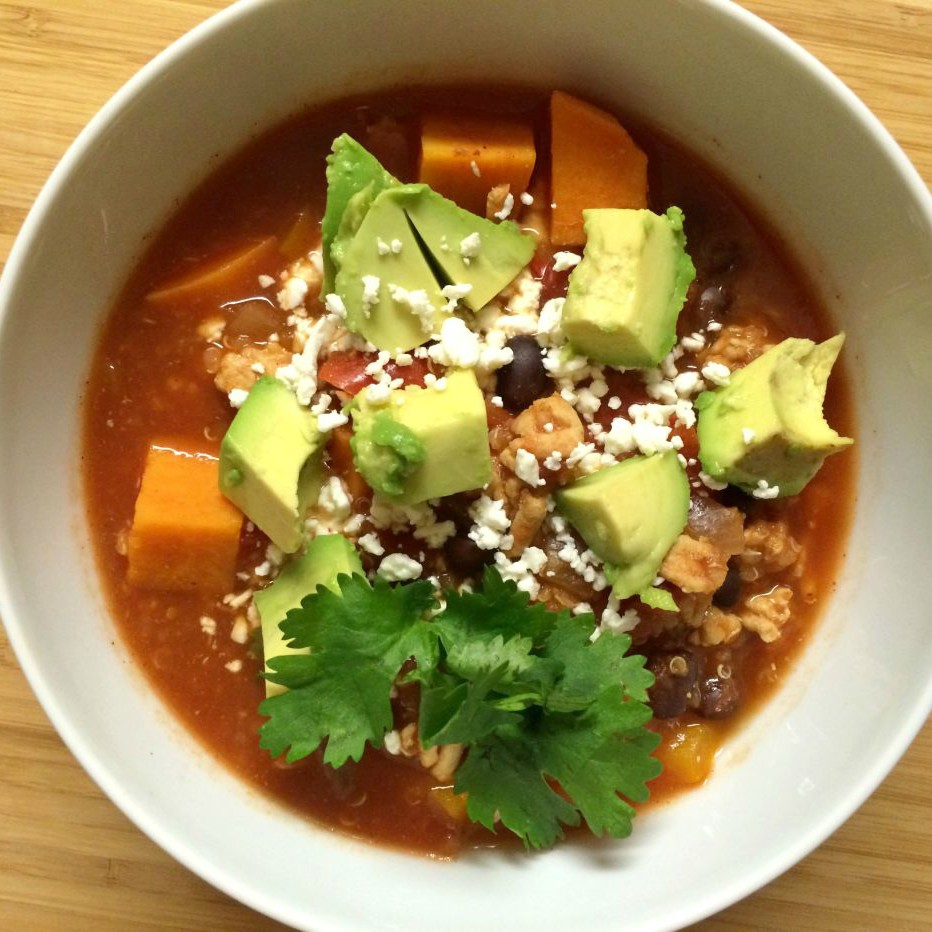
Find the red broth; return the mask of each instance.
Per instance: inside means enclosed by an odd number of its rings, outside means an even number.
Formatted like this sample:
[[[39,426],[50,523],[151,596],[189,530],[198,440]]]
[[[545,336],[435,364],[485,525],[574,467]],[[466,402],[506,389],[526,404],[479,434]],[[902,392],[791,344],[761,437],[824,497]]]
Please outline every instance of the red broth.
[[[225,333],[234,346],[269,336],[269,294],[257,285],[257,272],[273,274],[316,242],[325,198],[324,161],[333,138],[344,130],[358,137],[402,180],[413,180],[419,114],[464,106],[519,115],[534,122],[539,159],[532,186],[546,200],[546,98],[538,92],[483,88],[457,91],[397,91],[346,101],[302,115],[261,136],[217,169],[176,211],[143,255],[105,324],[91,371],[84,408],[83,467],[87,512],[102,581],[121,641],[155,690],[212,756],[252,785],[324,826],[378,843],[442,857],[501,839],[462,820],[462,803],[417,764],[374,751],[334,772],[317,755],[288,767],[259,748],[261,647],[254,632],[242,638],[243,606],[222,603],[225,592],[193,593],[145,591],[127,584],[126,542],[147,450],[153,439],[167,439],[214,455],[234,412],[213,383],[219,349],[212,353],[199,325],[217,313],[237,322],[242,333]],[[703,289],[722,286],[731,303],[713,312],[727,322],[763,322],[772,335],[824,339],[834,332],[814,289],[789,258],[791,250],[715,171],[645,127],[628,127],[648,155],[652,210],[676,204],[685,210],[689,243]],[[812,631],[833,588],[854,503],[854,455],[834,456],[797,499],[756,505],[756,514],[780,514],[806,550],[805,571],[794,583],[805,593],[780,639],[770,644],[746,637],[729,662],[743,697],[740,713],[714,723],[691,712],[655,725],[663,737],[659,755],[675,765],[687,736],[702,735],[688,767],[671,766],[651,787],[655,802],[706,778],[715,749],[777,686]],[[146,296],[219,258],[220,265],[252,248],[254,254],[190,300],[163,303]],[[826,405],[827,420],[841,433],[852,435],[852,408],[843,366],[836,368]],[[247,524],[240,543],[236,570],[247,575],[261,562],[267,540]],[[689,333],[709,317],[696,287],[680,320],[680,333]],[[566,283],[547,271],[547,254],[541,264],[547,288],[557,293]],[[639,401],[621,375],[611,387],[629,402]],[[399,122],[403,134],[380,134],[386,116]]]

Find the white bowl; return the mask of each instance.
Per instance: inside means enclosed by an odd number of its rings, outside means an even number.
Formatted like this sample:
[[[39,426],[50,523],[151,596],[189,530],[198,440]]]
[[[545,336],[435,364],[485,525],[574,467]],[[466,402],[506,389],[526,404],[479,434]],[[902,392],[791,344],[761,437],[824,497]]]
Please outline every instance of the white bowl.
[[[151,837],[205,879],[257,909],[296,926],[315,929],[666,928],[683,925],[723,908],[780,873],[817,845],[871,793],[905,748],[932,707],[932,640],[927,631],[932,578],[926,567],[932,502],[923,485],[932,455],[932,411],[922,395],[932,382],[932,199],[887,133],[836,79],[786,38],[740,9],[719,0],[549,0],[545,15],[531,18],[520,0],[408,1],[403,10],[365,0],[335,3],[268,0],[236,5],[188,35],[144,69],[92,121],[51,178],[22,230],[3,276],[0,332],[0,607],[12,644],[41,703],[73,752],[113,800]],[[576,89],[671,132],[726,173],[775,223],[805,263],[849,338],[847,353],[857,395],[860,494],[845,570],[825,619],[781,691],[725,749],[709,784],[642,818],[631,840],[588,847],[569,846],[528,858],[492,851],[444,864],[368,847],[319,829],[259,796],[217,766],[162,708],[115,639],[94,572],[80,497],[78,458],[81,395],[99,326],[144,242],[212,163],[281,117],[334,96],[429,76],[450,83],[494,79]]]

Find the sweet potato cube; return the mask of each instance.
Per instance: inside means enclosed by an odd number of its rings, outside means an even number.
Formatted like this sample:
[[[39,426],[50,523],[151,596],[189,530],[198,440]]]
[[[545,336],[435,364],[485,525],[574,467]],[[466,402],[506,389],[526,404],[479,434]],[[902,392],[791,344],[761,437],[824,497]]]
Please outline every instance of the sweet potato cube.
[[[496,185],[508,184],[515,199],[527,189],[537,159],[532,126],[510,117],[452,113],[425,117],[422,124],[421,152],[419,168],[419,180],[471,212],[484,216],[489,192]]]
[[[218,460],[209,454],[188,451],[169,444],[153,443],[148,452],[128,543],[128,582],[137,587],[160,590],[201,590],[221,594],[232,587],[243,514],[218,491]]]
[[[277,237],[270,237],[258,242],[250,243],[206,260],[180,276],[148,293],[145,299],[152,304],[168,306],[201,301],[219,303],[231,295],[261,272],[277,268]]]
[[[616,119],[600,109],[560,91],[554,91],[551,97],[551,202],[551,240],[554,246],[582,245],[585,241],[582,211],[589,208],[629,208],[642,209],[647,207],[647,158]]]

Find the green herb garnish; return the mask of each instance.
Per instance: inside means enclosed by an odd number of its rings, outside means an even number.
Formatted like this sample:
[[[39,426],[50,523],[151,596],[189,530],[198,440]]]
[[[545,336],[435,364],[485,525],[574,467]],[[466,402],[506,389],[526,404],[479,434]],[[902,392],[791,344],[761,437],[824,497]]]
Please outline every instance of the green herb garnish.
[[[358,761],[367,743],[377,748],[392,725],[390,691],[407,660],[416,664],[406,679],[420,683],[419,739],[424,747],[457,742],[467,746],[466,756],[455,775],[454,792],[467,794],[468,817],[494,830],[499,821],[532,848],[548,847],[563,835],[563,826],[585,822],[595,834],[625,837],[630,833],[635,803],[648,798],[647,784],[662,769],[651,753],[660,739],[644,727],[651,717],[645,694],[653,680],[641,656],[627,656],[631,637],[605,635],[592,643],[593,616],[550,612],[489,568],[477,592],[445,592],[442,611],[429,583],[420,581],[392,586],[378,579],[372,586],[361,576],[339,577],[340,593],[320,588],[287,616],[281,628],[294,647],[311,647],[311,654],[271,659],[269,678],[290,691],[265,700],[259,710],[269,719],[261,728],[261,746],[291,762],[311,754],[326,740],[324,761],[338,768],[350,758]]]

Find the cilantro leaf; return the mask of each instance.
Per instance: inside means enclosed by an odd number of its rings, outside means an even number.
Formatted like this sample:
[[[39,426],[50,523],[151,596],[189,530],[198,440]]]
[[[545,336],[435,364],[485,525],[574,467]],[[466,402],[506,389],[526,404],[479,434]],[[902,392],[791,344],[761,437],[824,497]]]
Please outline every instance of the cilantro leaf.
[[[530,603],[528,594],[519,590],[513,582],[504,580],[493,567],[486,567],[480,589],[473,592],[457,592],[453,590],[445,592],[446,608],[437,620],[448,651],[451,645],[480,638],[489,638],[500,634],[505,641],[517,637],[528,638],[535,647],[543,643],[553,626],[554,616],[542,603]]]
[[[371,586],[361,577],[340,577],[338,593],[321,588],[287,616],[281,627],[293,646],[311,648],[311,654],[274,659],[269,678],[290,690],[264,701],[259,710],[269,718],[261,730],[261,746],[296,761],[327,742],[324,761],[336,767],[361,756],[367,742],[377,746],[393,724],[390,693],[404,665],[413,658],[415,665],[404,677],[420,686],[418,737],[423,748],[454,743],[466,745],[466,754],[455,775],[454,792],[467,794],[468,817],[494,830],[500,825],[516,833],[530,847],[546,847],[562,836],[565,827],[585,821],[594,833],[623,837],[630,833],[635,803],[648,797],[647,782],[659,774],[660,764],[650,756],[659,738],[644,727],[651,717],[646,694],[653,680],[643,657],[629,655],[631,637],[606,634],[591,642],[594,620],[590,613],[574,616],[530,603],[527,595],[490,568],[477,592],[446,592],[446,607],[427,621],[437,604],[430,583],[416,582],[393,586],[380,580]]]
[[[629,635],[604,634],[593,642],[590,638],[592,628],[585,615],[573,618],[560,617],[543,650],[543,655],[560,663],[562,674],[547,699],[547,707],[557,712],[583,709],[596,700],[608,684],[618,684],[623,687],[627,696],[639,702],[646,702],[648,689],[653,683],[653,676],[643,667],[643,658],[626,655],[632,643]]]
[[[448,688],[446,713],[457,726],[437,730],[435,741],[455,740],[468,745],[468,754],[456,773],[455,791],[468,793],[467,814],[492,829],[497,821],[520,836],[528,847],[547,847],[563,835],[563,825],[577,825],[582,817],[594,833],[625,837],[631,832],[634,802],[647,798],[646,782],[658,775],[661,765],[649,755],[659,739],[643,727],[652,716],[645,697],[653,678],[641,657],[628,656],[631,637],[605,635],[591,642],[594,620],[589,613],[575,617],[543,610],[535,624],[538,635],[548,632],[539,650],[519,664],[502,648],[504,662],[497,682],[485,681],[482,698],[470,690],[478,682]],[[444,649],[453,636],[467,630],[488,650],[487,662],[505,644],[499,636],[481,641],[485,628],[497,628],[483,619],[469,595],[462,597],[455,620],[439,619]],[[507,709],[508,693],[517,694],[524,686],[526,702],[509,707],[521,715],[495,728],[493,712]],[[456,674],[468,679],[471,671],[461,663]],[[549,677],[542,681],[540,666],[545,664]],[[478,711],[484,698],[485,717]],[[451,711],[457,699],[462,705]],[[463,714],[469,699],[469,714]]]
[[[324,761],[336,767],[361,757],[367,742],[379,747],[386,731],[392,728],[391,690],[402,665],[412,657],[423,671],[434,669],[438,655],[436,632],[422,617],[435,604],[432,586],[426,582],[394,587],[380,579],[372,587],[362,576],[339,577],[339,594],[322,587],[302,601],[300,608],[289,612],[281,626],[293,646],[312,648],[309,655],[272,658],[267,678],[288,688],[287,692],[263,700],[259,711],[269,718],[260,729],[260,745],[276,757],[286,751],[289,763],[310,755],[327,739]]]
[[[519,718],[516,713],[501,708],[488,697],[507,674],[507,667],[502,665],[481,675],[474,682],[465,682],[454,676],[439,674],[430,688],[422,688],[418,725],[419,740],[425,749],[440,744],[474,742],[491,733],[497,728],[517,722]]]
[[[507,828],[519,836],[529,847],[540,848],[549,846],[563,834],[561,824],[578,825],[580,817],[576,807],[552,788],[543,776],[538,746],[533,734],[519,724],[499,729],[486,739],[470,747],[468,755],[456,771],[454,792],[467,794],[467,813],[471,819],[494,831],[498,820]]]
[[[660,774],[660,763],[650,756],[660,737],[642,728],[652,716],[648,706],[632,701],[622,701],[618,687],[604,690],[586,712],[580,715],[550,715],[545,718],[537,738],[540,767],[548,776],[557,781],[580,811],[591,831],[596,835],[609,834],[616,837],[626,837],[631,831],[635,810],[623,796],[635,802],[648,799],[647,782]]]

